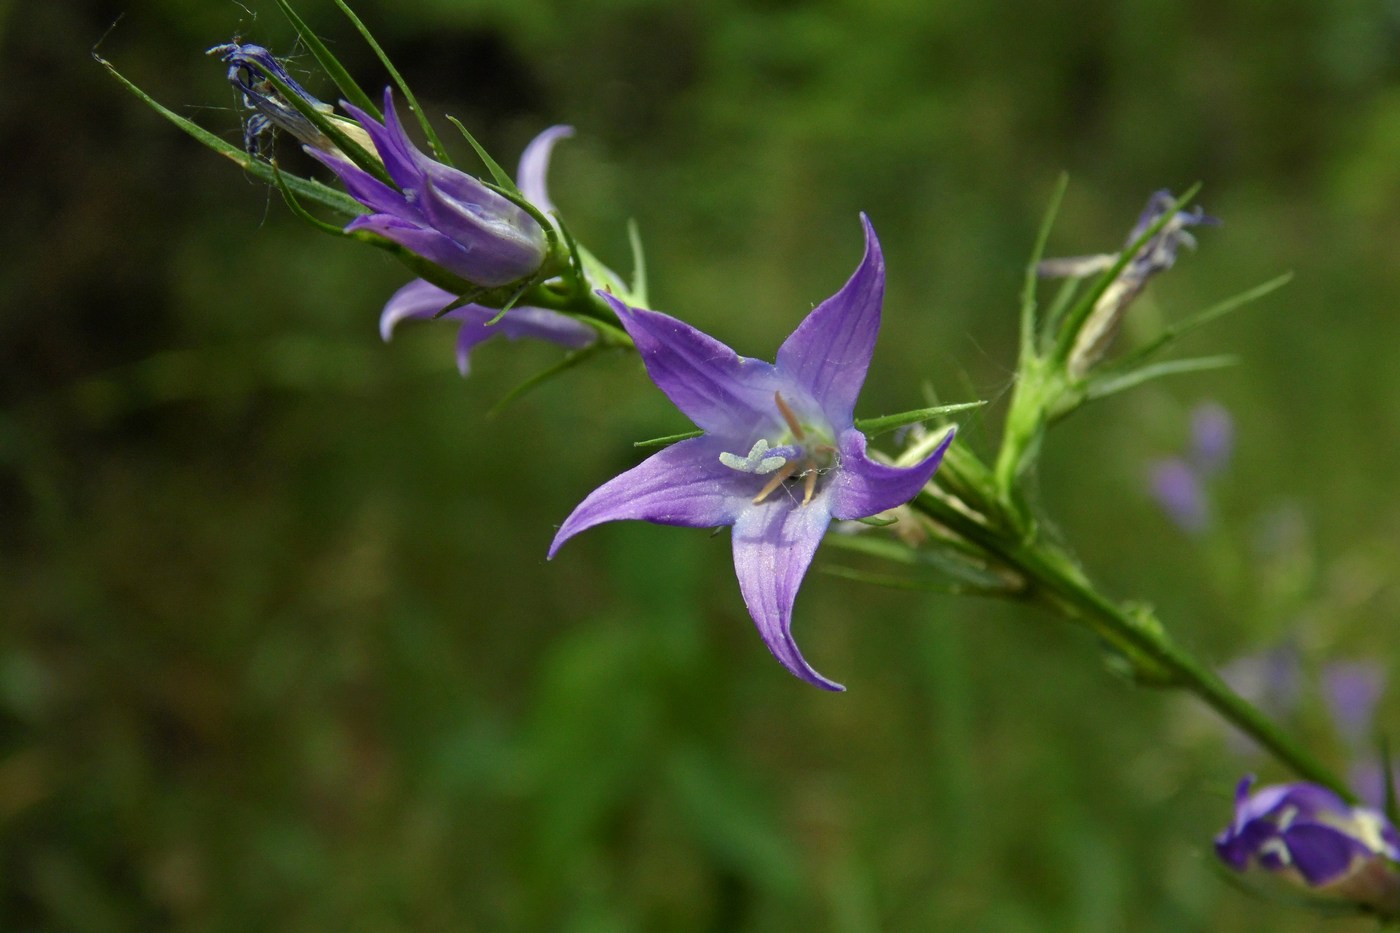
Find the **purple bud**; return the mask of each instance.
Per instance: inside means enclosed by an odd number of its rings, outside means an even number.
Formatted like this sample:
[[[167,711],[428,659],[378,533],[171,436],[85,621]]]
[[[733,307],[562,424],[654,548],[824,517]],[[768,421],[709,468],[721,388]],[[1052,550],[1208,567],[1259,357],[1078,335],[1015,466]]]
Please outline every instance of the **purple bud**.
[[[1400,835],[1381,813],[1368,807],[1350,805],[1328,789],[1306,782],[1266,786],[1251,794],[1253,775],[1244,777],[1237,787],[1234,820],[1214,841],[1219,858],[1236,871],[1265,870],[1313,892],[1365,906],[1391,918],[1400,913],[1400,878],[1394,862],[1400,858]]]

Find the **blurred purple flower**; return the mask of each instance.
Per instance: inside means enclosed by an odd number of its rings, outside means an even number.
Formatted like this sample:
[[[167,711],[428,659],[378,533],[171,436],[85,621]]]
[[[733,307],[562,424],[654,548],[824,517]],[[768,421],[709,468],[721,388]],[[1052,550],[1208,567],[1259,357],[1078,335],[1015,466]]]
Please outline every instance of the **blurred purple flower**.
[[[1191,466],[1177,457],[1153,462],[1149,472],[1149,488],[1159,506],[1175,524],[1190,535],[1200,535],[1206,531],[1210,522],[1209,506],[1205,491]]]
[[[512,308],[494,325],[487,325],[500,311],[475,304],[468,304],[447,313],[444,317],[463,322],[457,340],[457,364],[463,377],[469,374],[471,349],[497,334],[511,340],[524,338],[543,340],[573,349],[585,347],[598,337],[594,328],[570,316],[542,308],[523,306]],[[433,319],[458,296],[419,278],[398,290],[385,305],[380,318],[380,334],[387,343],[400,321]],[[547,174],[553,145],[574,132],[569,126],[553,126],[540,134],[523,150],[517,174],[517,183],[525,198],[545,213],[554,209],[547,188]]]
[[[1330,662],[1323,670],[1323,689],[1330,713],[1340,732],[1354,747],[1370,739],[1376,708],[1385,687],[1384,671],[1380,664],[1373,661]]]
[[[372,211],[347,224],[346,231],[364,230],[393,241],[446,270],[480,287],[493,288],[519,282],[537,273],[547,257],[548,243],[544,229],[523,209],[469,174],[430,159],[413,145],[395,111],[392,92],[386,88],[383,125],[352,105],[341,104],[368,134],[396,188],[382,182],[341,156],[309,145],[306,151],[334,171],[353,197]]]
[[[1191,416],[1191,451],[1193,464],[1204,477],[1220,473],[1229,462],[1233,449],[1233,421],[1227,409],[1217,403],[1205,402],[1195,407]]]
[[[1382,814],[1367,807],[1351,806],[1326,788],[1306,782],[1262,787],[1251,795],[1250,790],[1254,780],[1253,775],[1243,778],[1237,787],[1234,820],[1215,840],[1216,853],[1229,867],[1241,872],[1254,868],[1267,871],[1315,892],[1355,902],[1390,916],[1400,912],[1400,877],[1394,863],[1400,856],[1400,835]]]
[[[797,590],[831,520],[864,518],[902,504],[918,494],[939,465],[952,434],[922,463],[905,469],[885,465],[868,457],[865,437],[854,425],[853,408],[867,373],[879,327],[885,275],[883,256],[873,229],[862,214],[866,240],[865,258],[841,290],[815,308],[779,348],[775,364],[743,356],[684,322],[654,311],[632,308],[605,294],[634,341],[652,380],[704,434],[671,445],[596,489],[566,519],[548,550],[551,558],[570,537],[603,522],[630,519],[690,527],[731,526],[734,563],[744,601],[768,648],[791,673],[828,691],[844,689],[816,672],[803,658],[791,633],[791,614]]]

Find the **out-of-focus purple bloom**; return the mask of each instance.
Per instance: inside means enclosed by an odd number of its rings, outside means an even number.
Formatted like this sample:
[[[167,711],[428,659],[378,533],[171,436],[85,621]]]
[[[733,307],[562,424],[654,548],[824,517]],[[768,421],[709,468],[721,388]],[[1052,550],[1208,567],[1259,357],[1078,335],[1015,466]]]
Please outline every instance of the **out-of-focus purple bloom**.
[[[538,273],[547,256],[548,242],[544,229],[524,210],[470,175],[426,157],[411,141],[395,111],[392,92],[386,88],[383,125],[351,104],[342,105],[368,134],[396,188],[382,182],[339,155],[309,145],[307,152],[334,171],[351,195],[372,212],[354,219],[345,229],[370,231],[402,246],[457,276],[487,289],[519,282]]]
[[[1297,648],[1289,643],[1266,651],[1238,658],[1220,670],[1220,676],[1236,693],[1271,716],[1278,718],[1289,716],[1296,710],[1302,695],[1302,678],[1301,661]]]
[[[791,612],[799,585],[832,518],[855,519],[877,514],[914,498],[938,467],[952,435],[921,463],[908,468],[888,466],[869,458],[865,437],[854,425],[853,408],[867,373],[879,327],[885,275],[883,256],[873,229],[863,214],[866,254],[854,274],[836,294],[816,307],[779,348],[775,364],[743,356],[684,322],[654,311],[631,308],[606,294],[635,343],[652,380],[704,434],[666,448],[596,489],[564,521],[549,550],[551,558],[569,538],[599,523],[627,519],[690,527],[732,526],[733,556],[741,593],[768,648],[794,675],[825,690],[843,689],[816,672],[803,658],[791,633]]]
[[[1304,782],[1266,786],[1251,794],[1254,776],[1247,776],[1238,784],[1233,823],[1214,839],[1218,857],[1238,872],[1254,868],[1273,873],[1312,891],[1362,904],[1388,916],[1400,913],[1400,878],[1395,863],[1400,857],[1400,835],[1381,813],[1366,807],[1349,805],[1334,793],[1318,785]]]
[[[457,364],[462,376],[470,373],[470,354],[473,348],[497,335],[513,340],[524,338],[542,340],[577,350],[596,340],[597,333],[593,328],[572,317],[545,309],[527,306],[513,308],[494,325],[487,325],[500,311],[473,304],[468,304],[448,312],[444,317],[461,322],[457,342]],[[381,337],[388,342],[398,322],[409,319],[431,319],[456,299],[455,295],[419,278],[399,289],[384,307],[380,320]]]
[[[1372,757],[1352,765],[1347,772],[1348,784],[1362,801],[1375,809],[1384,809],[1387,799],[1386,780],[1386,769],[1381,760]],[[1391,760],[1391,774],[1400,773],[1400,760]]]
[[[1206,402],[1196,406],[1191,415],[1191,449],[1193,465],[1205,476],[1215,475],[1222,471],[1229,462],[1233,449],[1234,425],[1227,409],[1215,402]]]
[[[1153,462],[1149,472],[1149,485],[1151,493],[1167,516],[1188,534],[1197,535],[1204,533],[1209,525],[1210,517],[1208,501],[1201,483],[1189,464],[1177,457]]]
[[[1377,662],[1363,661],[1330,662],[1323,670],[1323,690],[1333,719],[1345,738],[1354,746],[1362,744],[1370,738],[1376,708],[1385,686],[1384,670]]]
[[[1202,224],[1219,225],[1218,219],[1206,215],[1199,206],[1193,211],[1176,211],[1163,227],[1140,247],[1102,294],[1077,335],[1068,362],[1070,372],[1077,376],[1086,372],[1101,359],[1116,334],[1126,310],[1142,291],[1152,276],[1171,267],[1181,246],[1195,248],[1195,238],[1186,228]],[[1113,253],[1045,260],[1038,265],[1039,275],[1046,277],[1084,277],[1101,273],[1112,267],[1123,254]],[[1124,249],[1130,249],[1137,240],[1172,208],[1176,199],[1165,189],[1153,193],[1125,241]]]
[[[487,325],[500,311],[475,304],[467,304],[443,316],[462,322],[457,343],[457,364],[463,377],[469,374],[471,349],[498,334],[510,340],[525,338],[543,340],[573,349],[584,347],[596,340],[597,333],[592,327],[570,316],[542,308],[523,306],[512,308],[496,324]],[[400,322],[406,320],[426,320],[434,318],[458,297],[420,278],[398,290],[385,305],[380,318],[380,335],[387,342]],[[545,212],[554,210],[547,188],[547,171],[554,144],[572,134],[572,127],[556,125],[539,134],[522,153],[517,176],[518,187],[529,201]]]

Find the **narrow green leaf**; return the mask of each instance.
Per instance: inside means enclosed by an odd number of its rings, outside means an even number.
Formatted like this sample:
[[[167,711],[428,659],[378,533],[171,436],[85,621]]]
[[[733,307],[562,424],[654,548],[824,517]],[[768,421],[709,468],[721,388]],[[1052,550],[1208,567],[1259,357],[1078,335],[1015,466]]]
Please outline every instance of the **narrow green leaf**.
[[[899,521],[897,517],[882,518],[877,515],[858,519],[855,520],[873,527],[887,527],[895,524]]]
[[[644,307],[649,306],[648,296],[648,284],[646,263],[638,225],[634,219],[629,219],[627,227],[629,240],[633,261],[633,282],[631,288],[631,297],[640,305]]]
[[[434,313],[431,319],[436,321],[451,312],[473,302],[483,294],[485,289],[471,289],[459,295],[446,305]]]
[[[1107,369],[1116,371],[1133,368],[1140,363],[1170,343],[1227,314],[1259,299],[1282,287],[1292,280],[1294,273],[1288,272],[1222,301],[1167,327],[1163,332],[1142,347],[1110,364]]]
[[[893,537],[877,533],[855,534],[832,533],[823,538],[825,544],[844,550],[852,551],[892,563],[938,572],[975,587],[1013,592],[1019,592],[1011,580],[970,562],[974,558],[952,551],[941,541],[936,545],[916,549]]]
[[[697,429],[688,432],[641,441],[634,442],[633,446],[639,448],[665,447],[680,441],[700,436],[705,432]]]
[[[1089,379],[1085,391],[1085,399],[1097,400],[1135,387],[1151,380],[1171,375],[1223,368],[1238,364],[1239,358],[1233,355],[1219,355],[1215,356],[1175,360],[1147,366],[1118,375]]]
[[[286,178],[274,162],[272,166],[274,178],[286,204],[295,216],[323,232],[342,237],[352,237],[340,226],[334,225],[312,215],[302,206],[294,193],[289,186]]]
[[[291,23],[301,40],[342,93],[350,102],[377,120],[382,120],[382,114],[373,101],[358,85],[350,74],[303,20],[298,15],[287,0],[274,0]]]
[[[489,410],[488,415],[493,416],[509,405],[553,378],[579,365],[598,353],[602,348],[602,344],[593,344],[578,350],[572,351],[556,364],[530,377],[509,392]]]
[[[855,420],[855,426],[868,436],[875,436],[908,425],[927,421],[954,413],[978,408],[988,403],[985,401],[949,404],[920,409],[884,416]]]
[[[523,197],[515,182],[489,154],[466,128],[455,116],[446,117],[459,131],[474,150],[487,168],[498,185],[522,201]]]
[[[973,595],[994,596],[1005,595],[1005,591],[996,589],[943,581],[925,580],[895,575],[874,573],[840,565],[818,564],[818,571],[826,575],[882,587],[901,590],[936,593],[946,595]]]
[[[521,297],[533,284],[533,282],[527,282],[510,295],[502,305],[498,312],[490,320],[486,322],[486,326],[493,326],[500,322],[509,310],[514,307]]]
[[[208,148],[229,159],[256,178],[270,184],[278,184],[277,172],[268,162],[258,159],[160,104],[123,75],[107,60],[95,54],[93,58],[127,89],[139,99],[177,127]],[[351,217],[364,213],[362,206],[346,194],[317,181],[280,173],[284,184],[302,198],[313,201],[329,209]]]
[[[449,166],[453,165],[449,155],[436,132],[427,118],[407,83],[362,20],[358,17],[344,0],[335,0],[336,5],[354,26],[379,59],[403,95],[423,130],[428,143],[435,159]],[[278,0],[279,4],[286,0]]]
[[[1038,266],[1043,257],[1049,236],[1068,185],[1069,177],[1067,172],[1062,172],[1058,179],[1049,205],[1043,217],[1025,274],[1021,298],[1020,319],[1020,358],[1025,361],[1035,354],[1035,329],[1036,297],[1038,277]]]

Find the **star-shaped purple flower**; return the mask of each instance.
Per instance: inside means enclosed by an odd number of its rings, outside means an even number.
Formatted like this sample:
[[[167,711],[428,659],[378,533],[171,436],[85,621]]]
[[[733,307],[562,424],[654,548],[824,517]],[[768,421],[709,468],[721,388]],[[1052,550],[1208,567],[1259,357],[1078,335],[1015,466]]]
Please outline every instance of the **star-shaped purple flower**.
[[[348,224],[346,231],[366,230],[384,237],[476,285],[491,289],[527,279],[539,270],[549,251],[545,232],[530,214],[472,176],[429,158],[412,143],[396,113],[391,90],[385,89],[385,122],[381,124],[353,105],[341,104],[368,134],[396,188],[382,182],[339,155],[309,146],[306,151],[334,171],[352,196],[371,210]]]
[[[853,407],[865,379],[879,328],[885,273],[883,257],[874,230],[862,214],[867,250],[857,270],[839,292],[815,308],[779,348],[775,363],[745,357],[684,322],[658,312],[632,308],[605,294],[637,347],[652,380],[704,434],[671,445],[596,489],[566,519],[548,550],[551,558],[570,537],[603,522],[630,519],[690,527],[731,526],[734,561],[741,593],[765,643],[777,659],[797,677],[826,690],[845,689],[817,673],[802,656],[791,633],[792,608],[800,583],[831,520],[866,518],[911,500],[934,474],[952,437],[916,467],[900,468],[879,463],[867,454],[865,436],[854,426]]]
[[[1238,784],[1234,820],[1214,841],[1218,856],[1237,872],[1256,866],[1309,889],[1364,904],[1393,915],[1400,910],[1400,877],[1395,863],[1400,857],[1400,834],[1381,813],[1366,807],[1350,805],[1325,787],[1305,782],[1265,786],[1250,794],[1254,776],[1247,776]]]
[[[593,328],[573,317],[543,308],[524,306],[513,307],[495,325],[487,325],[500,311],[475,304],[468,304],[447,313],[445,317],[461,321],[457,344],[458,369],[464,377],[470,372],[470,353],[475,346],[497,335],[510,339],[539,339],[577,350],[591,343],[598,337]],[[419,278],[399,289],[385,305],[380,318],[380,334],[387,343],[400,321],[433,319],[458,296]],[[547,173],[553,147],[559,140],[572,135],[572,127],[558,125],[542,131],[526,148],[522,154],[517,174],[517,183],[524,197],[546,214],[555,210],[547,189]]]

